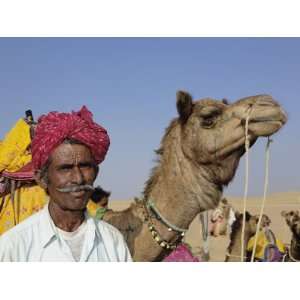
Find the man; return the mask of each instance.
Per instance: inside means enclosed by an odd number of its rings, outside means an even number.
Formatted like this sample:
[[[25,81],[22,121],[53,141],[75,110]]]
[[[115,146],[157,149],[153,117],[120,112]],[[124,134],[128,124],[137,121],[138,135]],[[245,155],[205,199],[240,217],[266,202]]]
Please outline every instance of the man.
[[[0,261],[131,261],[131,257],[123,237],[119,231],[112,226],[89,216],[86,211],[87,203],[93,192],[93,184],[98,173],[98,166],[104,159],[109,147],[110,142],[106,130],[99,125],[93,122],[92,115],[84,106],[79,112],[65,113],[52,112],[40,118],[37,126],[32,144],[32,161],[34,166],[36,179],[40,186],[45,190],[49,197],[49,203],[42,210],[8,231],[0,237]]]

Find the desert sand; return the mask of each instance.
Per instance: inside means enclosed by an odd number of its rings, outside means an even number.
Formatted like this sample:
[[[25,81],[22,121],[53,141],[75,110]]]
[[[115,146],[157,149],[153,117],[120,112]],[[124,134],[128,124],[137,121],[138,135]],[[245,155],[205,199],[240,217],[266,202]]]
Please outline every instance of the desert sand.
[[[291,233],[283,218],[280,214],[282,210],[300,210],[300,192],[284,192],[286,193],[268,194],[264,211],[272,220],[271,227],[277,238],[281,239],[284,243],[289,244],[291,237]],[[225,258],[226,249],[229,243],[229,236],[210,237],[210,261],[215,262],[222,262]],[[190,226],[185,238],[186,242],[191,245],[193,253],[197,256],[200,255],[202,242],[201,233],[201,227],[198,216]],[[247,210],[252,214],[258,214],[260,211],[262,201],[262,197],[249,197],[247,201]],[[111,200],[109,207],[115,210],[122,210],[129,206],[129,204],[134,200],[124,201]],[[231,205],[237,210],[242,211],[243,209],[243,198],[232,197],[225,195]]]

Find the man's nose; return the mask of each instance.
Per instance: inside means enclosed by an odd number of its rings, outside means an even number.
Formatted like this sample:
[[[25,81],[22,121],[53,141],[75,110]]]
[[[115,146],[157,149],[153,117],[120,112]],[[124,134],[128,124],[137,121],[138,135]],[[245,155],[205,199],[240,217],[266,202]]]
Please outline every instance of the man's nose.
[[[78,167],[74,167],[72,174],[72,182],[77,184],[79,185],[84,183],[84,177],[82,172],[80,168]]]

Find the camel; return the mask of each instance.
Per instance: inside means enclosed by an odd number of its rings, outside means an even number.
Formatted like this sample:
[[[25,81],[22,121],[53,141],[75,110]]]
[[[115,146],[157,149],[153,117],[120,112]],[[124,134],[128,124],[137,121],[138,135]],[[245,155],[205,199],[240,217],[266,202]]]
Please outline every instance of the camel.
[[[234,176],[240,160],[245,151],[245,125],[247,117],[249,117],[249,129],[248,136],[251,147],[259,137],[267,137],[278,131],[287,121],[286,115],[278,103],[268,95],[260,95],[244,98],[232,104],[207,98],[195,102],[189,93],[180,90],[177,94],[177,104],[178,117],[171,121],[161,141],[161,146],[156,152],[158,156],[158,161],[145,185],[142,199],[133,203],[125,210],[104,215],[104,220],[115,226],[123,233],[133,257],[134,261],[160,261],[178,245],[195,217],[201,212],[217,207],[222,195],[224,186],[228,185]]]
[[[225,258],[225,262],[241,262],[241,246],[242,230],[243,218],[243,214],[236,212],[235,215],[236,220],[232,224],[230,236],[230,243],[227,249],[226,257]],[[244,248],[243,261],[247,261],[247,245],[250,239],[256,232],[256,227],[258,220],[258,216],[253,216],[246,210],[246,219],[244,235]]]
[[[299,211],[289,211],[291,212],[282,211],[281,214],[285,219],[287,224],[289,227],[292,233],[292,237],[290,247],[286,258],[285,261],[295,262],[299,262],[300,260],[300,218]]]
[[[276,238],[274,233],[270,228],[271,220],[267,215],[263,214],[261,220],[259,233],[257,241],[255,261],[276,262],[282,262],[285,255],[286,249],[284,245],[280,240]],[[225,262],[241,262],[241,245],[242,231],[243,215],[238,212],[235,213],[236,219],[233,223],[231,228],[230,241],[225,258]],[[247,210],[246,212],[245,234],[244,239],[244,248],[243,261],[250,261],[252,252],[254,245],[255,237],[257,226],[259,219],[259,215],[251,215]]]

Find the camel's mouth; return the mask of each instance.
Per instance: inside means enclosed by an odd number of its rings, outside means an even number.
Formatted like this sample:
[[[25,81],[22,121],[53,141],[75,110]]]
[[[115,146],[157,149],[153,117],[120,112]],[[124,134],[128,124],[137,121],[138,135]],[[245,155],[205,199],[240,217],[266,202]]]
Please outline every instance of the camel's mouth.
[[[261,115],[266,113],[265,112],[264,110],[260,111],[258,111],[256,117],[255,115],[251,117],[250,116],[249,124],[254,123],[258,123],[271,124],[276,125],[282,127],[287,121],[287,116],[285,112],[279,107],[275,107],[266,115]]]
[[[283,127],[287,120],[287,118],[284,113],[281,114],[281,113],[271,117],[266,117],[260,116],[252,118],[249,121],[249,131],[257,137],[263,136],[267,137],[272,135],[278,131]]]
[[[251,119],[249,122],[249,124],[261,123],[264,124],[270,124],[282,127],[286,122],[285,120],[273,120],[261,118],[256,118],[258,119]]]

